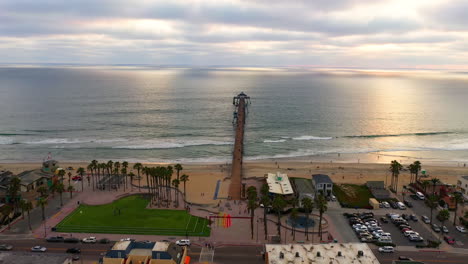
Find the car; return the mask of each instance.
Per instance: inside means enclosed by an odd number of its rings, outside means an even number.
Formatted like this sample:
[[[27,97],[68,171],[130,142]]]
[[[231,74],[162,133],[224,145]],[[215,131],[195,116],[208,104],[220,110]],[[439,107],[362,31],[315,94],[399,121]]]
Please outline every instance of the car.
[[[381,217],[380,219],[382,223],[388,223],[389,222],[387,218],[385,217]]]
[[[393,201],[389,201],[390,206],[394,209],[398,209],[398,207],[397,203]]]
[[[402,232],[403,233],[407,231],[412,231],[412,229],[410,228],[405,228],[401,230]]]
[[[0,250],[3,251],[8,251],[13,249],[13,246],[12,245],[4,244],[0,244]]]
[[[402,210],[406,210],[406,208],[405,204],[401,202],[397,202],[396,204],[397,204],[398,209]]]
[[[438,233],[442,231],[441,230],[440,227],[436,224],[432,224],[432,226],[431,226],[434,231]]]
[[[106,238],[102,238],[104,239],[100,239],[99,242],[101,244],[106,244],[110,243],[110,240]]]
[[[76,261],[80,260],[80,259],[79,255],[73,255],[72,257],[72,261]]]
[[[390,204],[388,202],[384,201],[385,202],[382,202],[383,207],[386,208],[390,208]]]
[[[82,239],[82,243],[96,243],[97,241],[96,237],[87,237],[89,238],[84,238]]]
[[[75,181],[81,181],[82,179],[82,177],[77,175],[77,176],[72,177],[72,180]]]
[[[427,216],[423,215],[422,217],[421,215],[421,219],[422,219],[424,223],[429,224],[430,222],[430,220]]]
[[[418,219],[416,215],[415,214],[411,214],[410,217],[410,219],[416,222],[418,222]]]
[[[71,237],[67,238],[65,238],[64,241],[66,243],[78,243],[81,241],[77,238]]]
[[[403,233],[406,237],[409,237],[411,235],[415,236],[419,236],[419,233],[412,230],[408,230]]]
[[[55,237],[50,237],[46,238],[46,241],[49,242],[64,242],[64,237],[58,236],[53,236]]]
[[[400,230],[409,229],[411,229],[411,226],[407,225],[402,225],[404,224],[398,226]]]
[[[190,246],[191,244],[190,240],[188,239],[180,239],[182,240],[177,240],[176,243],[176,245],[183,246]]]
[[[464,233],[466,233],[466,229],[465,228],[460,226],[456,226],[456,228],[459,232]]]
[[[129,238],[123,238],[119,240],[122,241],[133,241],[131,242],[135,241],[135,239]]]
[[[68,248],[66,251],[66,253],[78,254],[82,253],[81,252],[80,248]]]
[[[446,226],[442,226],[442,232],[445,233],[449,233],[449,231],[447,227]]]
[[[335,197],[332,193],[331,197],[331,201],[337,201],[336,195]]]
[[[408,237],[410,241],[415,242],[420,242],[424,241],[422,237],[418,235],[411,235]]]
[[[44,252],[48,249],[45,247],[39,246],[35,246],[31,248],[31,251],[34,252]]]
[[[414,259],[404,256],[399,256],[398,260],[402,260],[411,261]]]
[[[424,194],[420,193],[422,192],[416,192],[416,194],[415,195],[419,198],[417,199],[424,200],[425,198]]]
[[[444,240],[449,244],[454,244],[455,243],[455,239],[449,236],[444,236]]]
[[[393,253],[394,251],[394,247],[390,246],[383,246],[385,247],[380,247],[378,248],[379,252],[384,253]]]
[[[404,200],[404,204],[409,208],[412,208],[413,206],[413,205],[410,201],[406,200]]]

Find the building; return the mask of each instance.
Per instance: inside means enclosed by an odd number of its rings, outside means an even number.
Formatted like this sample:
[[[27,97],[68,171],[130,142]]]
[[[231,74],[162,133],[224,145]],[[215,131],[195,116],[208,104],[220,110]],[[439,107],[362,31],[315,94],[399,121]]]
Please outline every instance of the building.
[[[120,241],[115,243],[111,250],[103,257],[103,264],[120,264],[129,263],[138,264],[142,263],[149,264],[182,264],[189,263],[190,259],[187,255],[187,251],[186,247],[182,247],[170,242],[144,242]]]
[[[459,176],[457,182],[457,187],[456,185],[457,190],[461,192],[465,199],[466,200],[468,200],[468,176]]]
[[[329,264],[336,264],[340,263],[353,264],[379,264],[379,262],[367,244],[363,243],[332,243],[328,244],[289,244],[285,245],[277,244],[265,244],[265,263],[268,264],[300,264],[304,263]]]
[[[4,252],[0,254],[0,264],[73,264],[72,260],[68,254],[42,254],[21,252]]]
[[[368,181],[366,184],[366,185],[369,189],[374,197],[377,199],[389,199],[390,197],[390,193],[385,187],[384,181]]]
[[[42,168],[33,170],[25,171],[17,175],[21,180],[21,192],[28,192],[42,186],[50,187],[57,178],[57,176],[53,173],[59,168],[58,161],[54,160],[47,160],[42,163]]]
[[[314,187],[313,187],[311,179],[299,178],[294,178],[292,180],[296,194],[297,194],[299,202],[299,206],[302,207],[302,199],[306,197],[312,199],[310,200],[314,200],[315,194]]]
[[[277,174],[269,173],[266,176],[266,181],[269,188],[269,193],[272,194],[289,195],[294,194],[294,192],[287,174],[282,174],[279,172],[275,173]]]
[[[0,171],[0,203],[6,203],[7,201],[7,192],[8,188],[11,178],[13,175],[13,173],[9,171],[5,171],[4,170]]]
[[[321,193],[325,196],[327,197],[332,195],[333,187],[333,183],[329,176],[328,175],[320,174],[314,174],[316,175],[312,175],[312,180],[315,192],[317,193]]]

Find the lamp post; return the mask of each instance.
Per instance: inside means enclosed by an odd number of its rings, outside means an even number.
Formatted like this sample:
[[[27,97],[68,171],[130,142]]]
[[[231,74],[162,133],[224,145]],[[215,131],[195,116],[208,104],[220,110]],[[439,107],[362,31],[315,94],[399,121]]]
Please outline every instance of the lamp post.
[[[256,233],[257,233],[256,240],[258,243],[258,230],[259,220],[258,215],[256,220],[257,226],[256,224],[257,228]]]

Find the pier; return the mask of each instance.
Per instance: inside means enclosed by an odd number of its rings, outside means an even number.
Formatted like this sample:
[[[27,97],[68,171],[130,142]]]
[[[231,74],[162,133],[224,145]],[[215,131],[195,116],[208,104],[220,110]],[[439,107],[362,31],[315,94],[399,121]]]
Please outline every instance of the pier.
[[[246,110],[247,106],[250,102],[250,98],[245,93],[241,92],[241,93],[233,98],[233,105],[235,106],[235,110],[233,116],[233,123],[235,126],[235,140],[233,152],[232,166],[231,177],[231,181],[229,189],[229,195],[230,199],[237,200],[241,200],[242,176],[243,152],[244,131],[246,116]]]

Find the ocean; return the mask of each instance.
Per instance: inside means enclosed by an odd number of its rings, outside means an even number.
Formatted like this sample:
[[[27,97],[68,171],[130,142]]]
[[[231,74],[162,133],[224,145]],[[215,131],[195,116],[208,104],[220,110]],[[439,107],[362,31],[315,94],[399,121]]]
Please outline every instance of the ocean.
[[[465,72],[366,70],[344,69],[286,68],[183,68],[130,66],[4,66],[0,68],[0,162],[42,161],[50,152],[53,158],[61,161],[120,160],[147,162],[230,162],[234,138],[232,97],[243,91],[251,97],[247,118],[245,145],[245,156],[247,160],[286,158],[309,160],[317,157],[358,154],[406,157],[430,161],[456,162],[468,163],[468,76]]]

